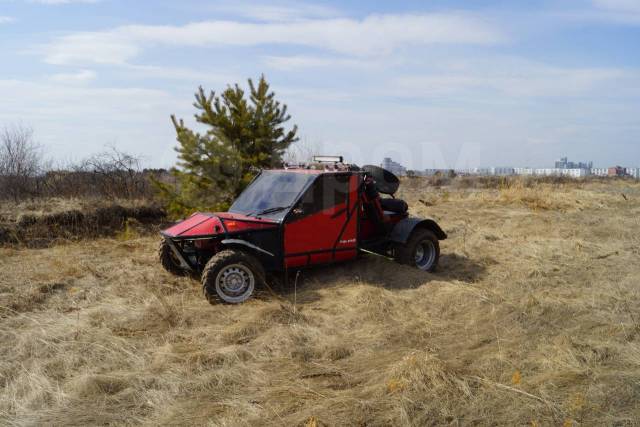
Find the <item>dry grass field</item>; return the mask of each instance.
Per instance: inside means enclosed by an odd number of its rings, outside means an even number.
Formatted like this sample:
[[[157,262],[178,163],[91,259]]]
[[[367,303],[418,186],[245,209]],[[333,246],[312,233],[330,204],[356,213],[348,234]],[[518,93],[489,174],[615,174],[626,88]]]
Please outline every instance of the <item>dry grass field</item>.
[[[535,426],[640,425],[640,184],[626,181],[526,185],[518,180],[494,189],[428,187],[417,178],[405,182],[400,196],[408,201],[413,214],[435,217],[451,237],[442,243],[441,268],[430,275],[372,256],[339,266],[305,271],[286,289],[278,287],[241,306],[211,305],[202,297],[198,279],[175,277],[163,271],[154,257],[158,239],[155,235],[129,233],[115,237],[64,243],[42,249],[5,246],[0,253],[0,425],[248,425],[325,426],[522,425]]]

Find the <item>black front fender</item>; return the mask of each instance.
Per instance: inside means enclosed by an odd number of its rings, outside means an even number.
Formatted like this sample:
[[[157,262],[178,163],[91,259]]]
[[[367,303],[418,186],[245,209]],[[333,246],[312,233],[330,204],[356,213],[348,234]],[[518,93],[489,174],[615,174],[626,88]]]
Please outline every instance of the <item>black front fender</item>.
[[[236,236],[236,238],[228,238],[221,241],[221,250],[226,248],[246,251],[251,254],[259,260],[266,271],[280,270],[283,261],[280,253],[275,246],[272,241],[249,241],[240,236]],[[271,243],[271,245],[264,244],[266,243]]]
[[[409,217],[398,222],[391,231],[389,236],[389,240],[402,244],[406,243],[414,229],[421,228],[432,231],[439,240],[445,240],[448,236],[435,221],[431,219],[425,219],[413,217]]]
[[[221,241],[222,244],[226,246],[239,246],[256,252],[262,254],[274,257],[276,256],[273,253],[261,248],[254,244],[242,239],[226,239]]]

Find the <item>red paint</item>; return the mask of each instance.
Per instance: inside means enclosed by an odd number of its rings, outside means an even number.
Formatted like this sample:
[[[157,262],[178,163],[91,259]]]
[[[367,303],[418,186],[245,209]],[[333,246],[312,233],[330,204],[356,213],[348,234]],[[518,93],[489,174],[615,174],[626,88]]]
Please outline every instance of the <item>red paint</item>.
[[[224,224],[227,230],[227,232],[232,233],[242,231],[273,228],[277,227],[277,223],[269,222],[245,221],[241,221],[230,219],[223,219]]]
[[[338,243],[336,248],[345,248],[356,247],[358,243],[358,238],[357,234],[358,228],[358,215],[360,202],[358,193],[359,177],[355,175],[350,178],[349,189],[349,203],[348,210],[351,215],[350,219],[345,218],[348,222]]]
[[[343,203],[314,214],[295,220],[285,225],[284,244],[285,254],[289,254],[332,249],[346,219],[346,211],[335,217],[333,216],[341,210],[345,210],[346,204]]]
[[[228,232],[233,232],[244,231],[252,229],[260,229],[277,227],[277,221],[255,218],[240,214],[235,214],[226,212],[216,213],[202,213],[196,212],[188,218],[163,231],[163,233],[172,237],[189,237],[206,236],[216,234],[220,234],[224,233],[223,220]]]
[[[353,248],[353,251],[346,251],[340,256],[339,260],[345,260],[356,256],[357,239],[358,207],[359,202],[358,193],[359,177],[355,175],[350,178],[349,187],[349,198],[348,203],[342,203],[315,214],[303,217],[285,224],[284,237],[284,246],[285,256],[288,255],[308,252],[327,251],[311,254],[311,264],[318,264],[331,262],[335,259],[333,253],[335,249]],[[287,267],[304,264],[296,264],[302,260],[292,260],[289,256],[286,260]]]
[[[287,268],[304,266],[307,265],[308,256],[306,255],[299,255],[301,256],[297,256],[289,257],[285,258],[285,264]]]
[[[310,259],[311,264],[317,264],[328,263],[332,261],[332,252],[322,252],[324,253],[311,254]]]
[[[218,232],[222,232],[222,224],[219,218],[211,214],[196,213],[188,218],[163,231],[163,233],[172,237],[183,237],[187,236],[191,237],[205,235],[217,234]],[[219,231],[216,231],[216,226],[218,227]]]

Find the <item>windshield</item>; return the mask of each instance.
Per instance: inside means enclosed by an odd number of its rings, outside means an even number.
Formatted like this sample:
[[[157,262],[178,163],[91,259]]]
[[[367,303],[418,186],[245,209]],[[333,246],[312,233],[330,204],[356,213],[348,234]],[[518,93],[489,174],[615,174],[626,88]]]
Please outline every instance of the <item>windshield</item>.
[[[263,171],[239,197],[230,207],[229,212],[254,216],[258,215],[276,219],[282,219],[302,191],[306,188],[307,184],[315,179],[317,175],[278,171]]]

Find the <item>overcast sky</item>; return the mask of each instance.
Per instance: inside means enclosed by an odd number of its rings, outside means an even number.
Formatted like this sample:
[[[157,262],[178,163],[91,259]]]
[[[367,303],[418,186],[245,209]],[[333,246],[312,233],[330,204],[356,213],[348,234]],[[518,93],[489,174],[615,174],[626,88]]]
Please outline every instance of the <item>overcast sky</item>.
[[[304,142],[325,154],[343,154],[356,163],[379,163],[384,156],[391,156],[411,168],[498,166],[551,166],[556,158],[567,154],[572,160],[593,160],[597,166],[640,165],[640,0],[488,1],[407,1],[375,5],[371,1],[262,3],[250,1],[0,0],[0,126],[17,122],[32,126],[49,155],[61,160],[77,160],[110,144],[144,157],[147,166],[171,166],[175,160],[175,134],[168,116],[173,113],[193,122],[193,93],[199,85],[219,91],[228,84],[265,74],[280,100],[287,104]]]

